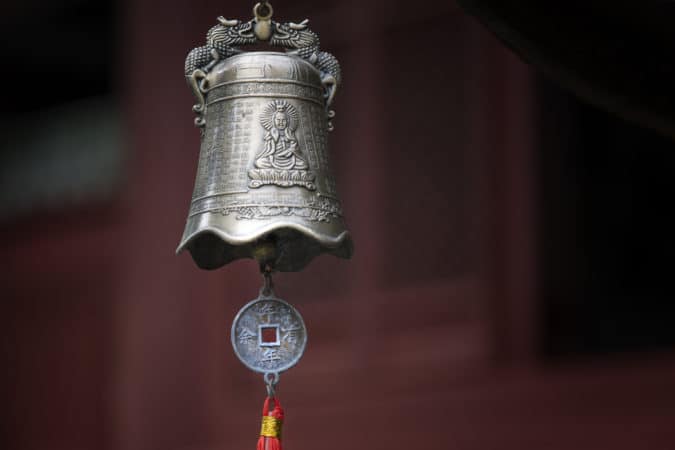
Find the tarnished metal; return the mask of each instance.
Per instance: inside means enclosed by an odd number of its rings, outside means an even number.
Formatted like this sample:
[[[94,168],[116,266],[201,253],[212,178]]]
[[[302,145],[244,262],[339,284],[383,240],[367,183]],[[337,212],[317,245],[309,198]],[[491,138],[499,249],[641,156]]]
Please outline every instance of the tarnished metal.
[[[252,370],[265,374],[265,381],[271,391],[279,380],[278,374],[294,366],[303,355],[307,341],[307,331],[302,317],[294,307],[274,295],[273,291],[263,288],[259,297],[245,305],[236,316],[233,323],[231,333],[231,340],[235,353],[242,363]]]
[[[298,271],[318,254],[327,253],[346,258],[352,255],[352,242],[345,225],[328,159],[327,136],[334,112],[329,109],[341,79],[339,65],[333,56],[319,50],[318,37],[306,27],[308,22],[280,24],[271,20],[271,7],[261,16],[259,3],[254,10],[256,17],[247,23],[219,18],[219,23],[208,32],[206,45],[190,52],[186,61],[186,76],[197,100],[195,124],[202,129],[201,149],[193,196],[185,230],[177,252],[188,249],[199,267],[207,269],[217,268],[237,258],[250,257],[281,271]],[[257,42],[268,38],[270,44],[287,48],[286,52],[243,52],[236,47]]]

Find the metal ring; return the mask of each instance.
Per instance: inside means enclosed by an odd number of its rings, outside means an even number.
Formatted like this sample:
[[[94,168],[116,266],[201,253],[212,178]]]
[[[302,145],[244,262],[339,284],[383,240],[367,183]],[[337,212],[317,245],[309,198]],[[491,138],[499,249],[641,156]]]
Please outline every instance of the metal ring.
[[[256,4],[253,9],[253,13],[257,20],[268,20],[272,17],[273,13],[273,9],[271,4],[267,1],[263,1],[263,2],[256,3]],[[265,15],[260,15],[259,11],[263,6],[264,4],[268,9],[268,13]]]
[[[265,372],[263,376],[265,383],[269,385],[274,385],[278,384],[280,377],[280,376],[278,372]],[[271,375],[272,379],[269,378]]]
[[[279,383],[280,376],[278,372],[267,372],[263,374],[263,378],[265,383],[267,392],[267,397],[274,398],[276,393],[275,390],[275,386]],[[270,378],[271,375],[271,380]]]

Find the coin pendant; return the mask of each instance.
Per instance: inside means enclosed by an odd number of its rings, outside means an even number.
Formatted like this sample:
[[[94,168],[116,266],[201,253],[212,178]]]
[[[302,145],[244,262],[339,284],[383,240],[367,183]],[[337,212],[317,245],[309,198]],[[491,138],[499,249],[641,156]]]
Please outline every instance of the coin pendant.
[[[302,317],[295,308],[283,300],[272,296],[266,296],[262,295],[245,305],[237,314],[232,325],[231,340],[236,355],[248,368],[254,371],[264,373],[279,373],[288,369],[295,365],[303,355],[307,340],[307,331]]]

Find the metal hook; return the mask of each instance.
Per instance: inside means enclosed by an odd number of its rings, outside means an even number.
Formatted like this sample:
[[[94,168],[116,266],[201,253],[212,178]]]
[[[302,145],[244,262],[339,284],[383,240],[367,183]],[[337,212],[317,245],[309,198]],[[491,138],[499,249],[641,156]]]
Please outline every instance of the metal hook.
[[[267,396],[271,398],[275,398],[275,388],[279,381],[280,377],[278,372],[266,372],[263,376],[264,381],[266,385]]]

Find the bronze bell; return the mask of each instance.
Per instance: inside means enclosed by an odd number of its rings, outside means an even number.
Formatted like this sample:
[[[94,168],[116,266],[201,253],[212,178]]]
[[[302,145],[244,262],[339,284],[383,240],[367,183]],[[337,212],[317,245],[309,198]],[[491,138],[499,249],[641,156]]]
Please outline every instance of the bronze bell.
[[[328,53],[320,51],[318,37],[307,28],[307,22],[281,24],[270,20],[272,7],[262,11],[259,3],[254,10],[255,18],[247,23],[219,18],[219,23],[208,32],[206,45],[192,50],[186,59],[186,78],[197,100],[195,124],[201,128],[201,148],[194,190],[185,230],[177,251],[188,249],[199,268],[214,269],[239,258],[252,258],[279,271],[299,271],[316,256],[324,252],[348,259],[354,248],[345,225],[328,159],[327,134],[332,128],[330,106],[340,81],[340,70],[336,59]],[[241,51],[240,46],[257,43],[262,40],[286,48],[285,52]]]

